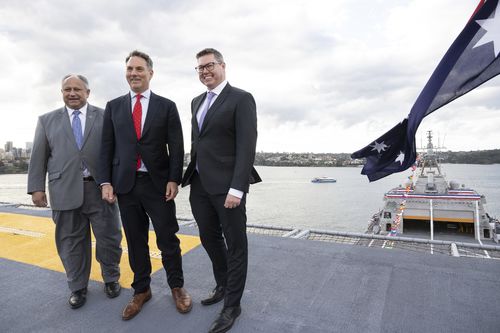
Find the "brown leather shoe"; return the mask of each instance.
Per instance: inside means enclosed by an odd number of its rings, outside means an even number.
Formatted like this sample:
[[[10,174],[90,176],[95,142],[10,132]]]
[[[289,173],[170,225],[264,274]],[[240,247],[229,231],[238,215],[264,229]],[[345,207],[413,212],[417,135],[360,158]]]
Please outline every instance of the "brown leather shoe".
[[[131,319],[137,315],[141,310],[144,304],[151,299],[152,295],[150,287],[146,292],[135,294],[130,302],[127,304],[122,313],[122,318],[123,320],[127,320]]]
[[[174,288],[170,291],[172,291],[172,295],[177,308],[178,312],[183,313],[188,313],[192,308],[192,301],[191,297],[184,288],[180,287],[182,288]]]

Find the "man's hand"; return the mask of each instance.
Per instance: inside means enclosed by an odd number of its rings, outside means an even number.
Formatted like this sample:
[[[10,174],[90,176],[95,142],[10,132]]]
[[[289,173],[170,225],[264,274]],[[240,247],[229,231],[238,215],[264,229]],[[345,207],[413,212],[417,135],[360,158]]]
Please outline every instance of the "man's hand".
[[[225,201],[224,206],[226,208],[230,209],[235,208],[239,206],[241,202],[241,199],[237,197],[230,194],[228,194]]]
[[[110,204],[114,204],[116,201],[116,196],[114,193],[113,186],[110,184],[106,184],[101,186],[102,199],[109,203]]]
[[[38,207],[47,207],[47,200],[46,193],[42,191],[32,192],[32,202]]]
[[[168,182],[166,186],[166,196],[165,194],[166,201],[174,200],[178,193],[178,184],[175,182]]]

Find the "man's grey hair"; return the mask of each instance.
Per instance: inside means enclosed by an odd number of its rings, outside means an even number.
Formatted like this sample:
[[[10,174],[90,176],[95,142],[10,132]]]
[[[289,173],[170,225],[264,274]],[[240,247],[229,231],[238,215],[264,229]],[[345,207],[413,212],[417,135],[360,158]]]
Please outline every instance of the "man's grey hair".
[[[131,52],[130,53],[126,58],[126,63],[128,62],[131,57],[139,57],[145,60],[149,69],[153,69],[153,62],[149,55],[143,52],[136,50],[135,50]]]
[[[223,55],[217,50],[213,48],[205,48],[196,54],[196,59],[198,59],[203,56],[211,54],[213,54],[216,61],[220,63],[224,63]]]
[[[67,79],[71,77],[75,77],[81,80],[84,84],[87,90],[89,90],[89,83],[88,79],[84,76],[79,74],[66,74],[62,79],[61,84],[65,84],[64,83]]]

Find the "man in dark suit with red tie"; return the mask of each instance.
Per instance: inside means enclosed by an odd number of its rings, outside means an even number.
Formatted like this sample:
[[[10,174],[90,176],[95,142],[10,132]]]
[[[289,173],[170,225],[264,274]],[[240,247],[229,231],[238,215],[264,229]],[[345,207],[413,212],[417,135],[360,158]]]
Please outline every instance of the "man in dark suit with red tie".
[[[177,310],[182,313],[190,312],[192,305],[191,298],[183,287],[184,283],[180,242],[176,235],[179,228],[176,218],[174,199],[178,192],[178,185],[181,180],[184,154],[182,130],[179,116],[175,103],[150,91],[149,84],[153,74],[153,64],[151,58],[143,52],[132,51],[126,59],[126,78],[130,86],[131,92],[108,102],[105,109],[102,138],[100,182],[104,201],[113,202],[117,198],[128,247],[129,262],[134,274],[134,296],[124,309],[122,315],[123,320],[131,319],[141,311],[142,307],[152,296],[150,287],[151,277],[151,266],[148,243],[149,221],[151,219],[155,232],[167,278]]]
[[[209,332],[216,333],[227,332],[241,312],[240,302],[246,281],[248,257],[246,230],[246,194],[249,189],[249,184],[260,182],[260,178],[253,166],[255,156],[257,133],[256,103],[250,93],[231,86],[225,79],[225,64],[222,54],[214,49],[204,49],[196,55],[198,63],[197,70],[201,82],[207,87],[208,91],[193,99],[191,104],[192,114],[192,134],[191,161],[183,178],[183,186],[191,184],[190,201],[193,215],[198,225],[201,241],[212,262],[216,286],[206,299],[202,300],[202,305],[209,305],[224,300],[224,307],[212,325]]]

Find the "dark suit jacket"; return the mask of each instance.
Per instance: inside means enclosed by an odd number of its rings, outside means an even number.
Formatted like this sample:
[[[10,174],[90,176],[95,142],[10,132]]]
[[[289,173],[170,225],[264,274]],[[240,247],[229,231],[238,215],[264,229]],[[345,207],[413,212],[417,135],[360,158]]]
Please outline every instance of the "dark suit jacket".
[[[102,139],[100,169],[98,183],[112,183],[115,193],[122,194],[128,193],[133,187],[135,183],[136,162],[137,154],[140,155],[154,183],[161,192],[165,192],[167,182],[172,181],[181,183],[184,154],[183,139],[181,124],[178,112],[174,102],[151,92],[149,104],[141,138],[137,140],[133,123],[130,93],[108,102],[105,109]]]
[[[206,191],[211,194],[227,194],[230,187],[248,193],[249,185],[261,181],[261,179],[253,166],[255,154],[257,135],[257,125],[256,106],[253,96],[246,91],[233,87],[228,83],[207,112],[201,132],[199,130],[196,114],[206,96],[206,92],[194,98],[191,104],[192,118],[192,130],[191,161],[185,173],[182,184],[184,186],[189,185],[198,162],[199,176]]]

